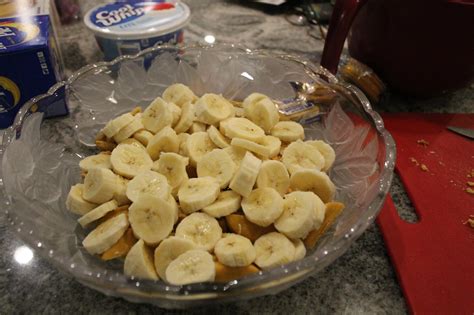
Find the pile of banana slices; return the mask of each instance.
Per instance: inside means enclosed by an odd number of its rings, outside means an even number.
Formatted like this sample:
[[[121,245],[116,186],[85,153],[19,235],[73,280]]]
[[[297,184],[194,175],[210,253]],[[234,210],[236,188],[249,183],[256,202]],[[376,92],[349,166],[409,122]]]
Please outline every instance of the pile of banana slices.
[[[90,231],[82,243],[86,251],[105,260],[124,258],[124,273],[133,278],[159,280],[176,285],[213,281],[230,281],[266,269],[286,264],[305,257],[307,249],[312,247],[343,209],[343,204],[334,201],[335,187],[326,173],[335,160],[335,153],[331,146],[320,140],[305,141],[304,128],[297,121],[281,120],[277,108],[270,98],[262,94],[252,93],[242,102],[229,101],[220,95],[210,93],[197,97],[190,88],[182,84],[175,84],[170,86],[142,112],[139,108],[109,121],[98,135],[96,143],[101,153],[84,158],[80,163],[84,181],[72,187],[67,198],[67,209],[81,216],[78,220],[79,224]]]

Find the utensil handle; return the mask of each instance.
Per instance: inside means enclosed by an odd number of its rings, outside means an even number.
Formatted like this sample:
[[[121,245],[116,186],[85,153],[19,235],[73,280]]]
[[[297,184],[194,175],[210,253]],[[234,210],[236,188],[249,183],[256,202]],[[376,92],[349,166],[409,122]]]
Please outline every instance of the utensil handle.
[[[359,10],[366,2],[368,0],[337,0],[335,4],[329,26],[328,33],[327,33],[321,61],[321,65],[332,73],[336,74],[344,43],[353,21]]]

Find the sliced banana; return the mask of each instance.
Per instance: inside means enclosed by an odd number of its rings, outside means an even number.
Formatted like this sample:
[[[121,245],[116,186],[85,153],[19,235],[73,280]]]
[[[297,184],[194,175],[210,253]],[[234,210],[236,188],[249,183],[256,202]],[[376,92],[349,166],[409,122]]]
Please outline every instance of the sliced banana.
[[[325,162],[322,171],[328,171],[334,163],[336,156],[334,149],[328,144],[325,142],[321,140],[309,140],[311,141],[306,141],[304,142],[318,149],[324,158]]]
[[[107,138],[111,138],[116,134],[124,127],[131,123],[135,119],[133,115],[130,113],[126,113],[108,122],[102,130],[102,132]]]
[[[220,191],[220,187],[218,181],[211,177],[202,177],[198,178],[192,178],[183,183],[180,188],[178,192],[178,197],[182,211],[187,214],[197,211],[211,204],[216,200],[218,195]]]
[[[278,137],[281,141],[286,142],[290,142],[299,140],[303,140],[305,136],[304,131],[302,125],[296,122],[292,121],[279,121],[271,130],[271,135]]]
[[[321,170],[324,166],[324,158],[317,149],[310,145],[301,141],[297,141],[290,144],[284,151],[282,155],[282,161],[287,168],[290,174],[291,174],[300,169],[312,169]]]
[[[190,102],[184,103],[181,109],[181,116],[179,120],[174,127],[174,129],[178,134],[184,132],[189,129],[192,125],[194,121],[195,117],[195,112],[194,105]]]
[[[205,154],[211,151],[217,147],[214,144],[210,139],[208,134],[204,131],[198,132],[192,134],[187,138],[186,143],[186,150],[190,159],[190,164],[196,168],[197,164]]]
[[[174,285],[181,285],[204,282],[212,282],[215,278],[215,270],[213,258],[208,252],[198,249],[186,251],[171,262],[166,270],[166,278],[168,282]]]
[[[175,104],[180,107],[189,102],[194,103],[197,99],[197,97],[190,88],[182,84],[178,83],[172,85],[165,89],[162,95],[163,99],[167,101]]]
[[[175,198],[171,195],[169,195],[167,200],[166,201],[171,205],[174,216],[174,223],[176,224],[179,219],[180,211],[179,205],[178,204]]]
[[[90,211],[98,206],[98,204],[87,201],[83,198],[83,194],[84,184],[77,184],[72,186],[68,194],[66,201],[66,206],[68,210],[76,214],[84,215]]]
[[[230,146],[229,140],[224,137],[215,126],[211,125],[207,130],[208,135],[211,140],[217,147],[222,148],[222,149]]]
[[[255,249],[250,240],[238,234],[229,233],[224,235],[215,245],[214,252],[219,262],[227,266],[234,267],[243,267],[248,266],[253,263],[256,257],[256,253]]]
[[[276,156],[280,153],[281,147],[281,141],[279,138],[272,136],[265,136],[257,142],[259,144],[269,149],[270,153],[268,158],[272,158]]]
[[[237,167],[241,165],[240,164],[244,157],[247,151],[248,150],[246,150],[242,148],[233,146],[230,146],[223,149],[231,158],[234,162]]]
[[[270,155],[271,152],[269,148],[262,145],[256,142],[247,140],[248,139],[237,138],[233,138],[230,145],[244,149],[253,153],[263,159],[267,159],[271,156]]]
[[[178,106],[175,104],[171,102],[168,102],[172,115],[173,118],[171,126],[174,128],[175,126],[179,121],[182,114],[182,109]]]
[[[253,223],[263,227],[267,227],[273,223],[282,215],[284,208],[284,201],[280,194],[275,189],[268,187],[254,189],[247,197],[243,197],[241,205],[246,218]]]
[[[82,197],[87,201],[99,204],[104,203],[112,199],[117,188],[117,179],[115,174],[111,170],[103,168],[91,168],[85,177],[84,182]]]
[[[116,175],[117,180],[117,184],[116,189],[114,193],[114,197],[113,197],[117,202],[119,206],[120,206],[131,203],[127,196],[126,194],[127,186],[129,182],[129,180],[124,178],[120,175]]]
[[[306,248],[302,240],[300,239],[293,239],[295,240],[291,240],[291,241],[295,247],[295,255],[293,260],[296,261],[303,259],[306,255]]]
[[[245,110],[241,107],[234,106],[235,116],[238,117],[245,118]]]
[[[154,262],[155,268],[160,278],[167,281],[166,276],[166,270],[171,262],[181,255],[187,251],[192,250],[197,248],[194,243],[186,239],[181,238],[173,236],[170,236],[161,242],[155,250],[154,255]]]
[[[161,152],[179,152],[179,141],[178,137],[176,133],[170,126],[166,126],[160,131],[156,134],[153,137],[149,142],[147,146],[147,151],[150,156],[153,160],[157,160],[159,157]]]
[[[162,129],[167,126],[171,126],[173,122],[173,113],[170,106],[168,102],[158,96],[145,110],[142,115],[141,119],[143,124],[146,129],[153,133],[157,133]]]
[[[82,243],[85,249],[91,254],[99,254],[103,252],[109,248],[113,245],[120,239],[127,229],[129,225],[126,214],[120,214],[106,221],[98,226],[86,236]]]
[[[125,258],[124,265],[124,274],[130,277],[141,279],[158,280],[158,277],[154,267],[153,256],[150,248],[147,247],[143,240],[140,239],[138,242],[136,242],[127,254]]]
[[[113,136],[113,138],[116,143],[120,143],[125,140],[131,137],[135,133],[140,130],[144,129],[142,122],[140,117],[135,117],[133,121],[129,124],[125,126],[117,133]]]
[[[241,203],[241,196],[233,191],[229,190],[220,192],[216,200],[211,204],[203,208],[202,210],[209,215],[216,218],[224,217],[233,213],[240,209]]]
[[[322,223],[324,219],[326,206],[318,196],[314,192],[310,191],[293,191],[285,196],[285,199],[290,200],[288,199],[293,199],[293,201],[301,207],[307,207],[312,211],[312,215],[313,225],[312,229],[318,229]]]
[[[139,141],[142,145],[146,147],[153,136],[153,132],[152,134],[150,131],[144,129],[136,132],[133,136],[133,138]]]
[[[95,208],[84,215],[80,218],[78,219],[78,223],[83,227],[84,227],[93,222],[101,218],[107,214],[109,212],[117,208],[118,204],[115,200],[111,200],[111,201],[105,203]]]
[[[285,195],[288,191],[290,184],[290,180],[289,175],[286,168],[282,162],[273,160],[267,160],[262,163],[259,173],[257,177],[256,184],[258,188],[269,187],[275,189],[281,196]]]
[[[143,171],[151,169],[153,162],[149,155],[148,155],[147,151],[133,145],[127,144],[117,146],[112,152],[111,157],[111,163],[114,171],[118,174],[130,179],[137,175],[139,173]]]
[[[247,152],[241,162],[239,167],[231,181],[229,187],[234,191],[245,197],[249,195],[252,190],[259,172],[262,161],[254,156],[249,152]]]
[[[234,108],[232,104],[220,95],[215,94],[211,93],[206,93],[197,100],[195,104],[195,109],[196,121],[211,125],[219,123],[221,121],[233,116],[234,114]]]
[[[129,208],[129,220],[135,236],[140,239],[142,239],[149,245],[155,245],[167,237],[171,233],[175,221],[176,213],[172,205],[165,199],[147,194],[140,194],[137,199]]]
[[[139,198],[139,196],[145,194],[158,197],[167,200],[169,195],[171,192],[171,188],[166,177],[163,175],[154,171],[147,170],[137,174],[128,184],[127,187],[126,194],[129,200],[136,202]]]
[[[171,193],[176,196],[181,185],[188,180],[188,175],[186,171],[186,167],[189,163],[189,159],[180,155],[176,153],[166,153],[164,152],[160,154],[159,159],[154,163],[153,170],[165,176],[166,177],[171,188]]]
[[[236,165],[228,154],[224,150],[220,149],[215,149],[202,156],[202,157],[197,164],[197,173],[198,177],[204,177],[209,176],[215,178],[219,183],[221,189],[225,189],[229,184],[234,174],[236,169]]]
[[[280,233],[276,232],[272,232],[264,235],[259,238],[255,241],[254,245],[256,252],[256,257],[255,264],[262,269],[266,269],[286,264],[294,260],[295,254],[295,248],[293,244],[287,237]]]
[[[270,132],[274,125],[278,123],[279,119],[279,113],[276,105],[272,102],[270,98],[262,94],[257,93],[253,93],[246,98],[243,102],[243,107],[245,111],[245,116],[253,122],[262,128],[266,133],[270,133]]]
[[[214,218],[204,213],[197,212],[189,215],[180,222],[176,228],[175,236],[188,240],[195,244],[199,248],[209,251],[213,250],[215,245],[222,236],[222,230],[217,220]]]
[[[257,141],[264,137],[265,133],[261,128],[249,120],[244,118],[233,117],[220,122],[220,129],[223,134],[227,137],[231,139],[235,137],[246,139],[252,141]]]
[[[134,138],[128,138],[124,140],[118,145],[120,145],[127,144],[135,146],[141,149],[145,149],[146,151],[146,148],[141,142]]]
[[[112,167],[110,160],[110,154],[100,153],[101,154],[92,155],[85,158],[80,161],[79,164],[81,170],[87,172],[90,168],[94,168],[94,167],[111,169]]]
[[[188,130],[189,133],[191,134],[199,132],[205,132],[207,127],[207,125],[203,123],[195,121]]]
[[[186,147],[187,138],[191,135],[187,133],[180,133],[179,135],[178,133],[179,148],[178,153],[183,156],[187,157],[188,155],[188,153]]]
[[[295,190],[308,191],[312,191],[325,203],[332,201],[336,192],[336,188],[326,173],[317,170],[311,169],[302,169],[293,173],[290,178],[290,187]]]
[[[277,230],[292,239],[305,238],[310,231],[312,230],[314,225],[312,205],[302,204],[307,200],[291,194],[285,196],[283,204],[283,212],[279,218],[275,221],[274,225]]]

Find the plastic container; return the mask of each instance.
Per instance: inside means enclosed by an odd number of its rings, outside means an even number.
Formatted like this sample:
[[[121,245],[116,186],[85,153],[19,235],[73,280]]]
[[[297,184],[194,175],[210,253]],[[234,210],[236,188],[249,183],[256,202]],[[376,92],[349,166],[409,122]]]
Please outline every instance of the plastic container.
[[[119,1],[104,5],[100,5],[88,11],[84,18],[84,21],[87,27],[94,32],[97,41],[104,54],[106,60],[109,61],[121,55],[126,55],[135,54],[142,50],[153,46],[156,44],[177,44],[183,42],[183,30],[190,18],[190,11],[187,5],[178,1],[157,0],[147,1],[130,1]]]

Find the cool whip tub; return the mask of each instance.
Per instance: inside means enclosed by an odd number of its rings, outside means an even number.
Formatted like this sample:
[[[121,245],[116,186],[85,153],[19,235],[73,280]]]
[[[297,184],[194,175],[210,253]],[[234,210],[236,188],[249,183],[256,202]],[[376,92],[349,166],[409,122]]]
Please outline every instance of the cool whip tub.
[[[121,55],[130,54],[135,54],[142,50],[157,44],[175,44],[183,42],[183,29],[190,19],[190,10],[185,4],[178,1],[157,0],[145,1],[130,1],[118,1],[114,3],[98,6],[89,11],[84,18],[85,25],[94,32],[97,41],[107,60],[111,60]]]

